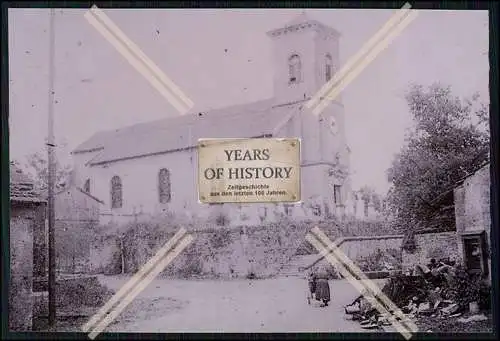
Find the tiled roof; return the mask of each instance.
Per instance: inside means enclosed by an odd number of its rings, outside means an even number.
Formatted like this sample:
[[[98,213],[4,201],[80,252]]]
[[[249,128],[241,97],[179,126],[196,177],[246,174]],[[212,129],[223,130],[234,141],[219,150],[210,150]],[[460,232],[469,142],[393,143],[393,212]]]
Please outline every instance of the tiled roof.
[[[44,202],[39,193],[35,189],[33,180],[26,174],[16,165],[11,163],[10,166],[10,201],[27,202]]]
[[[341,35],[337,30],[318,21],[311,18],[303,11],[298,15],[284,25],[284,27],[278,28],[270,31],[266,33],[271,36],[279,32],[283,32],[288,30],[295,31],[302,29],[306,29],[310,28],[319,29],[323,30],[325,32],[329,32],[335,36],[340,37]]]
[[[272,134],[275,127],[280,125],[292,112],[300,109],[304,100],[280,105],[276,105],[274,100],[265,100],[250,104],[231,107],[186,115],[135,125],[112,131],[99,132],[76,148],[73,153],[80,153],[94,151],[99,151],[89,164],[93,165],[130,158],[161,153],[195,147],[199,138],[227,138],[256,137]]]

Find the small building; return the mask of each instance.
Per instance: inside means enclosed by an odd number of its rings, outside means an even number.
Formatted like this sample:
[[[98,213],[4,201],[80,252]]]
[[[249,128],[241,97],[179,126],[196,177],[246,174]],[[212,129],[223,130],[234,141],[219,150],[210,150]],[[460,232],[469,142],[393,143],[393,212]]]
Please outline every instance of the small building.
[[[10,240],[10,270],[9,293],[9,329],[13,331],[32,331],[33,309],[33,276],[44,276],[46,272],[47,258],[46,247],[47,243],[45,226],[46,202],[34,191],[34,182],[15,165],[11,163],[10,168],[10,226],[9,230]]]
[[[55,194],[55,211],[56,219],[55,223],[56,239],[56,262],[57,270],[62,273],[87,273],[91,272],[90,258],[92,241],[95,234],[95,228],[99,224],[100,206],[105,203],[89,193],[87,188],[83,189],[73,185],[71,185]]]
[[[458,185],[454,190],[455,215],[458,244],[463,254],[464,264],[470,272],[480,273],[491,282],[491,225],[490,202],[490,188],[491,184],[490,175],[490,162],[484,164],[476,171],[458,183]]]

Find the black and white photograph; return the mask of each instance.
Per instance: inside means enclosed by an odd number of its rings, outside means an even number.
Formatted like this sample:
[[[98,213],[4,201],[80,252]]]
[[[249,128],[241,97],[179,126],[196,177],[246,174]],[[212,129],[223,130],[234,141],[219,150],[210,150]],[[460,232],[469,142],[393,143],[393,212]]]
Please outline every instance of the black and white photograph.
[[[8,8],[10,227],[9,331],[14,332],[81,332],[93,339],[102,333],[400,333],[408,340],[415,333],[492,333],[492,269],[490,145],[489,18],[487,10],[418,10],[406,5],[399,9],[216,9]]]

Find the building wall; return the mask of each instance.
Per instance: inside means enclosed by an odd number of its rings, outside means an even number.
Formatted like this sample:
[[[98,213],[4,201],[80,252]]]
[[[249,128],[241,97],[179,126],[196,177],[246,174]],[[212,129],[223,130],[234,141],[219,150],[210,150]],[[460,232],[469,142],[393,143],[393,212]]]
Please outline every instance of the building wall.
[[[55,197],[56,220],[67,221],[97,221],[99,218],[100,208],[101,204],[91,197],[81,192],[77,187],[74,186],[58,193]]]
[[[72,174],[74,178],[72,180],[73,184],[83,189],[86,179],[92,177],[92,170],[86,164],[100,152],[96,151],[94,152],[89,152],[72,154],[73,166],[73,172]],[[91,193],[94,193],[96,188],[95,184],[92,180],[90,184]],[[101,198],[102,200],[106,198]]]
[[[11,207],[10,230],[10,272],[9,295],[9,329],[13,331],[30,331],[32,328],[32,320],[33,298],[32,294],[33,282],[33,231],[41,224],[37,223],[37,207],[29,204],[23,205],[17,202],[12,202]]]
[[[198,202],[197,191],[197,183],[198,179],[196,154],[189,151],[181,151],[161,155],[120,161],[101,166],[91,167],[91,182],[95,185],[92,194],[105,202],[100,208],[101,222],[116,221],[122,216],[124,222],[133,219],[133,214],[156,214],[168,211],[184,214],[194,219],[209,219],[218,209],[217,205],[211,206],[203,205]],[[333,202],[333,188],[326,183],[330,166],[324,165],[315,166],[302,168],[302,200],[305,205],[305,213],[298,203],[293,210],[292,217],[300,219],[306,216],[315,218],[309,206],[317,200],[323,208],[325,204],[329,205],[330,212],[336,212],[336,208]],[[166,168],[170,170],[171,192],[171,202],[164,204],[160,204],[158,198],[158,173],[161,168]],[[122,179],[123,199],[123,207],[119,209],[111,209],[111,178],[116,174]],[[255,216],[256,212],[267,211],[266,221],[273,222],[273,216],[268,214],[276,209],[274,204],[254,204],[243,209],[252,220],[261,220]],[[223,209],[232,217],[232,222],[238,221],[240,205],[226,204]],[[284,211],[283,205],[278,210]]]
[[[459,250],[463,249],[462,237],[459,235],[464,232],[477,231],[485,231],[489,251],[491,251],[491,226],[490,203],[490,169],[488,164],[473,175],[466,179],[463,184],[454,190],[455,212],[458,244]],[[491,252],[488,252],[489,279],[491,280]]]
[[[94,195],[105,202],[100,213],[130,214],[136,212],[154,213],[164,211],[173,211],[180,212],[184,210],[193,210],[199,207],[197,195],[197,157],[190,151],[181,151],[159,155],[120,161],[91,167],[92,177],[95,187]],[[158,174],[161,167],[170,170],[171,192],[171,199],[169,203],[160,204],[158,194]],[[122,181],[123,197],[123,207],[119,209],[111,209],[111,178],[116,175],[120,176]]]
[[[48,221],[46,220],[47,216],[46,205],[45,203],[33,206],[35,221],[33,235],[33,275],[36,277],[43,277],[47,275],[48,271]]]
[[[303,31],[293,34],[283,34],[273,39],[274,69],[275,69],[274,82],[274,95],[281,101],[286,102],[304,98],[304,94],[311,95],[316,91],[317,87],[315,75],[315,49],[316,45],[314,40],[316,33],[312,31]],[[289,75],[288,60],[294,53],[300,57],[301,63],[302,78],[298,84],[289,84]]]

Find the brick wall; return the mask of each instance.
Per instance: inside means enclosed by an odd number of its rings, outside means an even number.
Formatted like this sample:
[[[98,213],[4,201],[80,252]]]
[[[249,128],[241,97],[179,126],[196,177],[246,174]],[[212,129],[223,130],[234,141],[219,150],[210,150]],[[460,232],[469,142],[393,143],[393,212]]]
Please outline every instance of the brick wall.
[[[427,265],[432,257],[437,259],[449,257],[457,260],[458,261],[462,259],[461,249],[459,247],[457,241],[457,236],[456,232],[444,232],[442,233],[437,233],[415,234],[415,240],[416,248],[414,252],[403,251],[403,270],[410,268],[414,268],[415,265],[420,264]]]

